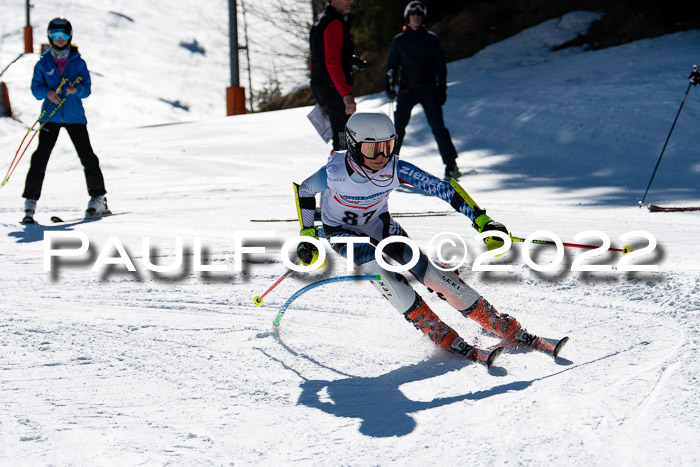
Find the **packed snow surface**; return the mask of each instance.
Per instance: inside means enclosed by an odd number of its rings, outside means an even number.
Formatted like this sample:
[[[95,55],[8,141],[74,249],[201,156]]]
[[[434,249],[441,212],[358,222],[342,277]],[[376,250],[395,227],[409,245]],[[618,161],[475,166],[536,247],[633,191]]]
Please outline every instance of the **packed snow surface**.
[[[477,171],[458,180],[479,204],[520,238],[544,229],[567,243],[602,243],[597,231],[610,238],[613,247],[649,248],[629,263],[656,266],[657,271],[621,272],[621,254],[613,252],[580,261],[585,265],[610,265],[609,271],[575,272],[572,265],[585,250],[567,247],[561,263],[549,272],[529,267],[522,243],[489,264],[513,265],[511,272],[473,272],[473,259],[484,251],[467,219],[458,214],[398,219],[414,240],[426,249],[436,232],[455,232],[467,241],[469,255],[460,275],[502,312],[514,315],[531,332],[550,338],[571,337],[558,360],[510,344],[491,370],[440,351],[363,281],[326,284],[301,295],[288,309],[277,333],[271,327],[278,310],[294,292],[319,279],[351,274],[334,253],[323,270],[287,277],[256,307],[253,302],[287,270],[279,254],[284,240],[298,234],[298,222],[259,222],[296,217],[292,187],[325,163],[329,150],[306,118],[310,108],[224,118],[223,88],[227,77],[225,15],[213,15],[208,2],[200,4],[212,26],[171,2],[71,2],[63,13],[38,3],[33,17],[38,25],[61,13],[70,18],[93,78],[93,95],[85,100],[91,138],[105,174],[110,209],[127,214],[90,221],[79,221],[88,200],[79,162],[67,135],[60,136],[49,165],[34,225],[21,225],[23,184],[33,145],[8,184],[0,190],[0,281],[2,288],[0,331],[0,464],[5,465],[429,465],[437,462],[456,465],[699,465],[700,213],[651,213],[638,205],[687,88],[692,65],[699,62],[700,31],[688,31],[598,51],[550,48],[583,32],[598,14],[578,12],[542,24],[448,67],[449,88],[444,117],[460,154],[460,169]],[[699,205],[700,90],[692,86],[646,201],[671,205]],[[19,120],[0,119],[3,173],[40,108],[28,91],[36,55],[23,56],[4,75]],[[439,176],[443,169],[430,129],[419,107],[414,112],[401,157]],[[470,342],[484,348],[503,344],[413,281],[414,287],[440,316]],[[392,212],[451,211],[449,204],[402,188],[391,197]],[[4,12],[22,15],[22,7],[3,0],[3,68],[22,43]],[[90,246],[80,256],[49,259],[49,232],[72,236],[62,247],[76,250],[81,234]],[[555,247],[531,245],[528,256],[544,267],[556,260]],[[391,111],[383,94],[360,98],[359,111]],[[178,44],[196,38],[207,54],[192,53]],[[265,253],[243,253],[243,248],[265,247]],[[154,273],[152,263],[171,270]],[[52,224],[53,214],[69,221]]]

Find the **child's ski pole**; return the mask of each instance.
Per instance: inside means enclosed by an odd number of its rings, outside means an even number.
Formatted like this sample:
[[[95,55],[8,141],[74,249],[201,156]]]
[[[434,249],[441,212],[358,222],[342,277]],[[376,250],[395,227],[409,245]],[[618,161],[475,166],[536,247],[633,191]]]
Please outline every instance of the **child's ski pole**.
[[[30,128],[22,140],[7,172],[5,177],[0,185],[0,187],[6,184],[21,160],[37,133],[42,129],[44,125],[58,110],[63,104],[67,96],[65,96],[47,118],[39,126],[35,131],[34,128],[40,121],[49,108],[48,106]],[[57,94],[61,92],[62,88],[67,81],[67,78],[63,78],[56,91]],[[20,151],[26,138],[33,130],[34,132],[24,148],[20,155]],[[74,82],[69,85],[73,87],[79,83],[82,79],[82,77],[78,77]]]

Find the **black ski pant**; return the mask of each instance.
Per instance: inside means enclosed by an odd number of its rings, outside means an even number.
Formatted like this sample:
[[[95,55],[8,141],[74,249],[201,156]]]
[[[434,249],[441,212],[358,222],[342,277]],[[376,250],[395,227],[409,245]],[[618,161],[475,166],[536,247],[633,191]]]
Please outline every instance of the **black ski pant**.
[[[345,114],[345,105],[342,98],[334,86],[312,85],[311,90],[314,97],[318,103],[324,110],[329,118],[333,134],[332,139],[334,151],[346,149],[346,145],[344,133],[346,124],[350,116]]]
[[[395,113],[395,127],[398,135],[397,146],[397,154],[400,149],[404,138],[407,125],[408,125],[413,107],[417,104],[421,104],[436,141],[440,155],[445,165],[455,163],[457,156],[457,152],[453,144],[449,131],[445,126],[443,116],[442,107],[436,97],[436,88],[433,86],[411,89],[401,89],[397,97],[397,105]]]
[[[40,198],[42,187],[49,158],[57,140],[61,128],[65,127],[74,145],[84,169],[88,192],[90,196],[97,196],[104,195],[106,191],[103,176],[99,164],[99,160],[92,149],[86,124],[63,124],[47,122],[39,132],[38,146],[32,156],[29,170],[27,175],[23,197],[36,200]]]

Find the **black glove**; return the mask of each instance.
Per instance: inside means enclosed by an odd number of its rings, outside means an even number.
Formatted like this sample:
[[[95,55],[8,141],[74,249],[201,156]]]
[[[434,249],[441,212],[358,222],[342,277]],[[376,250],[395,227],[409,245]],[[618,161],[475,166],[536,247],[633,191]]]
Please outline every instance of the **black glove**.
[[[438,85],[436,89],[436,99],[441,106],[445,104],[447,98],[446,91],[446,85]]]
[[[310,243],[306,242],[300,242],[297,247],[297,255],[303,265],[307,266],[315,261],[318,257],[319,252],[316,246]],[[300,233],[301,236],[307,236],[312,237],[318,239],[318,234],[316,228],[309,228],[307,229],[302,229]]]
[[[357,55],[353,55],[352,60],[352,64],[353,68],[357,70],[361,70],[365,69],[367,65],[367,61],[366,61],[362,59],[358,56]]]
[[[698,67],[694,65],[693,73],[692,71],[689,77],[691,85],[696,85],[700,84],[700,71],[698,71]]]
[[[484,226],[481,231],[482,233],[486,231],[499,231],[504,233],[507,234],[509,233],[506,227],[501,223],[497,221],[491,220],[484,225]]]
[[[396,84],[395,79],[395,70],[392,69],[387,71],[385,83],[385,92],[387,97],[391,100],[395,99],[397,95],[395,89]]]

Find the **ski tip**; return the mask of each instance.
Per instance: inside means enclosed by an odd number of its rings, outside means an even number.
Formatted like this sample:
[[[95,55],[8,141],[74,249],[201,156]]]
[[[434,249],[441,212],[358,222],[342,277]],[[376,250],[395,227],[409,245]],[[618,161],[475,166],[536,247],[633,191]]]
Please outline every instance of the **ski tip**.
[[[470,350],[464,356],[469,360],[474,362],[486,366],[488,369],[502,353],[504,350],[504,346],[499,346],[492,350],[484,350],[473,346],[469,346]]]
[[[53,216],[49,219],[53,222],[56,223],[60,223],[64,222],[60,217],[56,216]]]
[[[650,204],[647,209],[651,212],[683,212],[696,211],[700,211],[700,206],[662,206]]]
[[[491,368],[491,367],[496,360],[501,356],[504,350],[504,346],[502,346],[495,348],[489,355],[487,360],[486,361],[486,366],[487,368]]]
[[[562,338],[557,344],[553,352],[553,358],[558,358],[558,356],[563,347],[565,346],[569,339],[568,335],[567,337]]]

